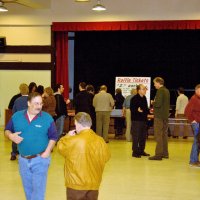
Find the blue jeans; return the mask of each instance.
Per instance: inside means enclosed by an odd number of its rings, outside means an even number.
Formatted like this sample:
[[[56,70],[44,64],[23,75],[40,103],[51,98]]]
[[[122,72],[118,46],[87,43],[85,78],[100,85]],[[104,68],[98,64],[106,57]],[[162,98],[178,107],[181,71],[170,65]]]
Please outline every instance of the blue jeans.
[[[199,152],[198,141],[199,127],[200,129],[199,124],[200,123],[192,123],[192,127],[194,135],[194,141],[193,143],[191,152],[190,157],[190,163],[200,162],[199,161],[199,157],[198,159],[199,155]]]
[[[63,134],[64,125],[65,115],[63,115],[59,117],[56,121],[56,126],[58,134],[58,138],[59,137]]]
[[[22,158],[20,155],[19,158],[19,169],[22,180],[23,185],[26,197],[26,200],[43,200],[45,199],[46,183],[48,171],[48,169],[50,162],[50,157],[46,158],[42,158],[41,156],[38,156],[34,158],[30,159]]]

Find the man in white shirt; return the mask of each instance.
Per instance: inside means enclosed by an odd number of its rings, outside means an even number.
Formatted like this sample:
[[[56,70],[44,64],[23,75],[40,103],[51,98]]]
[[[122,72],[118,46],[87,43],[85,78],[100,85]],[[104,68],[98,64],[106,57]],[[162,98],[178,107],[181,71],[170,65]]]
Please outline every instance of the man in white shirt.
[[[184,89],[183,87],[179,87],[178,90],[178,95],[179,95],[176,102],[176,109],[175,118],[177,119],[176,122],[176,123],[187,123],[187,122],[186,118],[184,114],[185,108],[188,103],[188,98],[184,93]],[[178,124],[174,126],[174,136],[172,137],[177,138],[178,138],[180,134],[180,127],[181,125],[179,124],[178,126]],[[189,132],[189,126],[186,124],[184,124],[183,127],[184,132],[183,133],[183,138],[186,139],[187,139]],[[181,120],[182,119],[184,120]]]

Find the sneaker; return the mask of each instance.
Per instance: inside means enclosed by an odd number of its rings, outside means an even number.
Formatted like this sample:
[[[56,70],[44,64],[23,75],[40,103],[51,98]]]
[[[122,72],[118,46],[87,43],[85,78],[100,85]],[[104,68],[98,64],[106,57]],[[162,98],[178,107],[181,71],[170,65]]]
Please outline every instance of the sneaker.
[[[200,163],[198,162],[193,162],[195,163],[190,163],[190,165],[191,167],[200,168]]]
[[[149,157],[149,160],[160,160],[158,161],[162,160],[162,157],[156,156],[153,156]]]

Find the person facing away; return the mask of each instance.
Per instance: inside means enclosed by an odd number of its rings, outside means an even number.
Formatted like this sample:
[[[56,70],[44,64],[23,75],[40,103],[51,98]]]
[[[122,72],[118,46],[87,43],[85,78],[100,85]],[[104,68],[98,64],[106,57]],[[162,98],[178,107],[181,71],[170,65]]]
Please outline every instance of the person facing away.
[[[178,93],[179,97],[178,95],[176,102],[176,107],[175,118],[179,120],[176,120],[176,123],[182,123],[184,124],[183,129],[184,130],[183,135],[183,139],[187,139],[187,138],[189,134],[189,126],[187,124],[186,118],[184,114],[185,108],[188,103],[188,98],[184,93],[184,89],[183,87],[179,87],[178,89]],[[174,136],[172,137],[177,138],[178,138],[180,133],[180,126],[182,125],[175,124],[174,129]],[[184,120],[181,120],[182,119]]]
[[[91,101],[90,96],[87,91],[86,88],[86,84],[85,82],[81,82],[80,84],[79,82],[79,90],[80,92],[76,95],[74,103],[75,105],[75,113],[81,112],[85,112],[89,114],[90,114],[90,107]]]
[[[188,103],[185,109],[185,115],[191,123],[192,128],[194,136],[194,139],[190,155],[190,165],[194,167],[200,167],[199,158],[200,140],[200,84],[197,84],[195,88],[195,93],[191,98]]]
[[[114,120],[115,134],[115,138],[117,138],[121,135],[123,135],[124,122],[124,118],[122,117],[116,117]],[[117,88],[115,92],[116,92],[115,96],[114,100],[115,98],[115,109],[121,109],[122,111],[123,105],[124,99],[125,99],[122,94],[122,92],[120,88]]]
[[[42,96],[44,92],[44,86],[40,85],[38,85],[37,90],[37,92],[41,94]]]
[[[56,111],[55,113],[56,107],[56,101],[55,97],[53,93],[53,89],[50,87],[48,87],[44,89],[44,92],[42,96],[43,98],[43,105],[42,110],[48,113],[53,117],[57,116],[56,115]]]
[[[65,169],[64,167],[65,175],[65,183],[67,196],[67,200],[81,200],[85,199],[90,200],[97,200],[98,196],[99,188],[102,178],[103,171],[106,163],[110,157],[110,152],[107,145],[104,140],[100,137],[91,129],[92,121],[90,115],[84,112],[80,112],[75,115],[75,130],[69,131],[69,133],[65,136],[60,139],[57,145],[58,151],[65,159]]]
[[[125,117],[126,121],[126,130],[125,137],[126,135],[126,140],[130,142],[132,141],[131,128],[131,117],[130,104],[130,100],[131,100],[133,96],[137,94],[137,90],[136,89],[132,89],[131,92],[131,94],[126,97],[123,103],[123,108],[122,112],[124,117]]]
[[[47,113],[42,111],[42,98],[40,94],[34,92],[29,94],[28,99],[28,109],[16,112],[12,117],[8,123],[5,128],[5,135],[13,142],[17,143],[20,156],[18,160],[19,164],[19,170],[23,185],[26,197],[26,200],[44,200],[45,198],[46,182],[49,164],[50,164],[50,155],[53,148],[58,137],[54,121],[52,117]]]
[[[131,117],[132,123],[132,127],[131,131],[132,137],[132,157],[140,158],[142,156],[151,156],[145,152],[145,148],[147,133],[147,117],[149,112],[148,107],[147,99],[145,95],[146,95],[146,93],[147,87],[142,84],[138,85],[137,86],[137,94],[134,96],[132,98],[130,102]]]
[[[13,114],[18,111],[24,110],[28,108],[28,99],[29,89],[27,84],[23,83],[19,86],[21,96],[15,100],[12,111],[13,113]],[[12,143],[12,150],[10,160],[16,160],[16,157],[18,153],[17,146],[17,144],[13,142]]]
[[[90,97],[90,104],[89,102],[90,110],[90,115],[92,120],[92,124],[91,129],[94,131],[96,131],[96,116],[95,109],[93,105],[93,100],[95,93],[95,91],[93,85],[87,85],[86,87],[86,91],[87,91]]]
[[[103,137],[106,142],[110,142],[108,140],[108,132],[110,120],[110,114],[113,108],[114,104],[114,100],[111,94],[109,93],[107,93],[107,87],[104,85],[103,84],[100,88],[100,92],[94,96],[93,103],[94,108],[95,106],[96,118],[96,131],[99,136]]]
[[[28,87],[29,87],[29,93],[36,92],[37,90],[37,84],[35,82],[31,82]]]
[[[154,85],[157,90],[156,95],[154,101],[152,101],[154,112],[154,135],[156,142],[155,156],[149,157],[149,160],[161,160],[164,158],[169,158],[168,147],[168,121],[170,105],[170,95],[169,91],[164,85],[164,79],[160,77],[156,77],[153,81]]]
[[[63,85],[59,83],[60,84],[56,84],[55,88],[55,92],[54,94],[56,101],[56,119],[55,117],[56,121],[56,125],[59,138],[60,137],[62,136],[64,127],[64,121],[66,116],[67,118],[67,106],[63,96],[64,89]]]

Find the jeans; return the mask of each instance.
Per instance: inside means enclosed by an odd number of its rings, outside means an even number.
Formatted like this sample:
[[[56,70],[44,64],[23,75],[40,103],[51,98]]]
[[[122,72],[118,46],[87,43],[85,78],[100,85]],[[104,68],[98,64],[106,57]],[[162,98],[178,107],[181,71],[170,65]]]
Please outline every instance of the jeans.
[[[192,123],[192,127],[194,135],[194,140],[191,151],[190,158],[190,163],[200,162],[199,161],[199,157],[198,159],[199,155],[199,151],[198,142],[199,130],[200,126],[199,128],[199,123]]]
[[[20,156],[19,157],[19,169],[23,185],[26,197],[26,200],[43,200],[45,199],[46,181],[47,179],[48,169],[50,162],[50,157],[46,158],[42,158],[41,156],[37,156],[37,157],[31,159],[27,159]]]
[[[59,117],[56,121],[56,126],[58,134],[58,138],[59,137],[63,134],[64,125],[65,115],[63,115]]]

